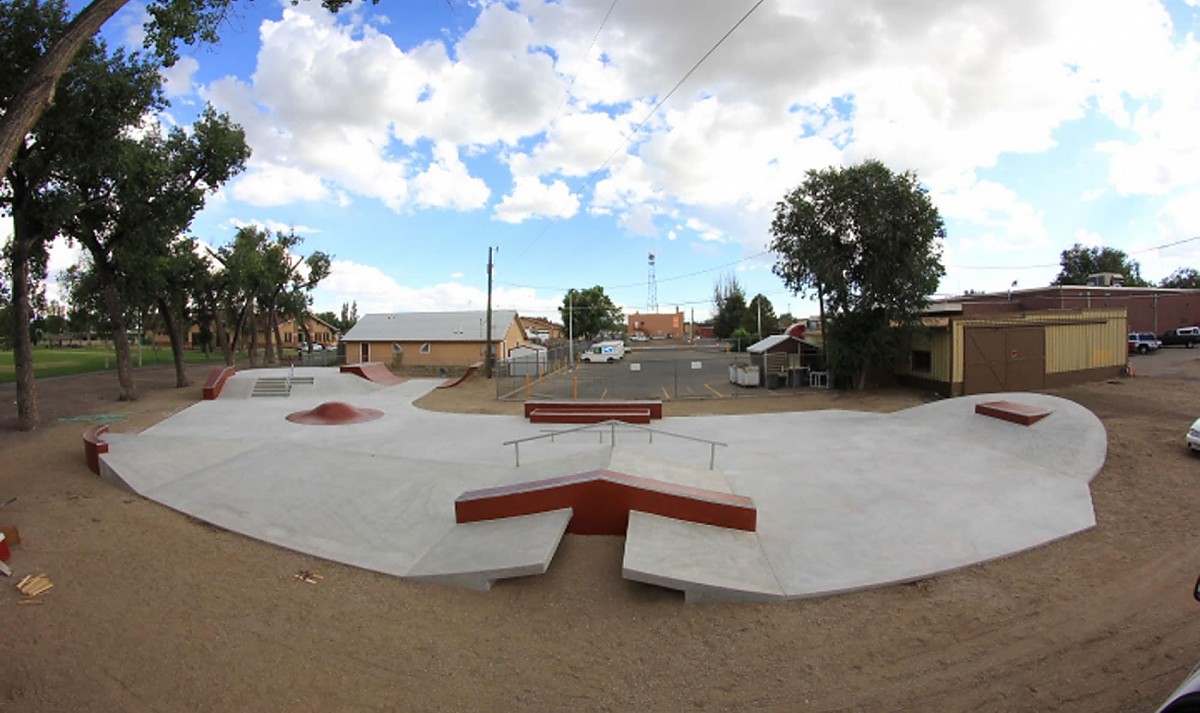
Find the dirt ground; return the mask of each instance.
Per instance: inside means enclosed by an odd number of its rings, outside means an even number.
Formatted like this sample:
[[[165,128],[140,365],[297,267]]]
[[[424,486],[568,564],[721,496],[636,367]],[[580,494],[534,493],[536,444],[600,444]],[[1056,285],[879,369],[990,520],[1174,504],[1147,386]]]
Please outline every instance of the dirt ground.
[[[1200,413],[1200,354],[1181,350],[1136,360],[1138,377],[1055,390],[1096,412],[1109,431],[1109,461],[1091,485],[1098,525],[1085,533],[1004,559],[906,585],[782,604],[686,605],[679,594],[621,579],[622,538],[567,536],[545,576],[501,582],[489,593],[468,592],[384,576],[278,548],[212,527],[101,482],[84,467],[80,437],[83,416],[118,415],[113,431],[136,432],[199,399],[199,386],[176,391],[170,370],[139,372],[143,400],[118,404],[113,374],[46,380],[39,384],[45,425],[29,435],[13,431],[12,387],[0,387],[0,499],[18,498],[0,512],[0,522],[19,526],[22,541],[9,561],[18,575],[45,572],[56,585],[34,605],[23,605],[10,583],[0,578],[0,711],[640,710],[921,711],[1152,711],[1200,658],[1200,605],[1189,596],[1200,565],[1200,531],[1194,526],[1200,461],[1183,446],[1183,432]],[[925,401],[925,394],[897,389],[879,394],[826,393],[667,404],[668,414],[827,408],[890,410]],[[426,398],[423,407],[481,412],[518,412],[518,404],[496,404],[489,383],[474,379]],[[310,585],[292,577],[301,568],[317,571],[326,578]]]

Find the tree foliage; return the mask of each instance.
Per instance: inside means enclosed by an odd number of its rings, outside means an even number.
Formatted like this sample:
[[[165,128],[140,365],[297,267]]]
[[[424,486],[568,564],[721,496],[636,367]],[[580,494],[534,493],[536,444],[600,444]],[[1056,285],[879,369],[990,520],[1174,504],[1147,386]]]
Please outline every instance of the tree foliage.
[[[1193,268],[1181,268],[1177,269],[1160,282],[1160,286],[1166,288],[1189,289],[1200,289],[1200,272]]]
[[[944,272],[939,253],[946,232],[940,215],[913,172],[895,173],[876,159],[853,166],[809,171],[804,182],[777,204],[770,247],[778,255],[773,270],[797,294],[817,297],[821,310],[828,368],[838,376],[852,379],[861,388],[871,367],[890,366],[900,345],[895,327],[915,325]]]
[[[1086,285],[1088,276],[1097,273],[1116,273],[1124,276],[1124,286],[1149,286],[1149,283],[1140,277],[1140,265],[1122,250],[1105,247],[1086,247],[1076,242],[1072,247],[1062,251],[1060,258],[1061,271],[1052,283],[1054,285]]]
[[[732,337],[735,330],[742,326],[742,321],[747,309],[747,304],[744,290],[734,275],[727,275],[718,279],[714,287],[713,297],[715,312],[713,319],[714,336],[720,339],[728,339]]]
[[[597,285],[583,290],[569,289],[559,310],[564,325],[570,325],[570,329],[574,336],[591,339],[603,333],[621,331],[624,327],[624,317],[622,312],[605,293],[602,286]]]
[[[772,304],[768,298],[759,293],[748,304],[740,324],[741,328],[750,334],[755,336],[756,340],[778,332],[778,320]]]

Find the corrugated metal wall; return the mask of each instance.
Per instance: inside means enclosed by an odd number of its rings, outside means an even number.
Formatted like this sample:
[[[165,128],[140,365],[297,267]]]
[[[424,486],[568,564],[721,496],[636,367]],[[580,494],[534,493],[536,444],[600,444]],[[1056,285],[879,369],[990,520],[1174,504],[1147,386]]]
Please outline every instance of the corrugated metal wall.
[[[912,365],[911,354],[907,355],[907,359],[899,364],[895,370],[896,375],[908,376],[942,382],[949,382],[951,375],[951,340],[949,330],[944,327],[934,327],[926,331],[913,334],[910,350],[915,351],[929,351],[931,355],[931,368],[929,372],[913,370]]]
[[[953,320],[953,345],[952,382],[961,383],[964,376],[964,329],[971,327],[1012,327],[1045,324],[1046,346],[1045,353],[1047,374],[1120,366],[1125,363],[1127,344],[1126,316],[1123,308],[1112,309],[1048,311]]]

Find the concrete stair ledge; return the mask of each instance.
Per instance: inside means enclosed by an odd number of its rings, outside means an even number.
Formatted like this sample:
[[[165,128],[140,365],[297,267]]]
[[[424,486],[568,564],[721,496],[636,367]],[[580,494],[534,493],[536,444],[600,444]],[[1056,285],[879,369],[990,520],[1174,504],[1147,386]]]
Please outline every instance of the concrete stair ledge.
[[[786,595],[775,575],[755,533],[689,522],[631,510],[629,519],[622,573],[626,579],[682,591],[687,602],[737,602],[781,600]]]
[[[405,576],[415,579],[479,591],[489,591],[495,580],[542,574],[546,572],[572,516],[572,510],[568,508],[537,514],[455,525],[419,560]]]

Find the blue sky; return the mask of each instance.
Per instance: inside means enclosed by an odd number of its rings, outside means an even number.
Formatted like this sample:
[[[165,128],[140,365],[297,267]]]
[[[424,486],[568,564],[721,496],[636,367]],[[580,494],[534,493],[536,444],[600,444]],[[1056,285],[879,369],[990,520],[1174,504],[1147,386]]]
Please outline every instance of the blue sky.
[[[210,200],[191,232],[212,246],[229,242],[238,226],[253,223],[304,235],[303,251],[318,249],[335,255],[333,274],[314,294],[317,312],[357,300],[360,313],[483,308],[488,247],[497,247],[494,306],[553,316],[567,288],[599,285],[628,312],[647,310],[648,254],[655,253],[658,307],[709,315],[715,281],[734,275],[750,296],[763,292],[781,313],[815,314],[815,304],[791,293],[771,272],[768,230],[775,203],[812,169],[878,158],[896,170],[916,170],[947,223],[941,294],[1045,285],[1055,276],[1060,252],[1076,242],[1120,248],[1140,262],[1143,276],[1158,281],[1180,266],[1200,267],[1200,240],[1157,249],[1200,234],[1200,45],[1196,39],[1200,0],[1035,0],[884,3],[872,1],[766,0],[655,110],[651,111],[753,5],[755,0],[492,2],[416,0],[355,6],[333,17],[314,3],[241,2],[216,47],[185,48],[184,60],[167,72],[172,105],[163,122],[188,123],[207,100],[245,126],[254,154],[247,171]],[[132,2],[104,30],[111,42],[139,43],[143,8]],[[65,246],[55,250],[53,267],[75,260]]]

